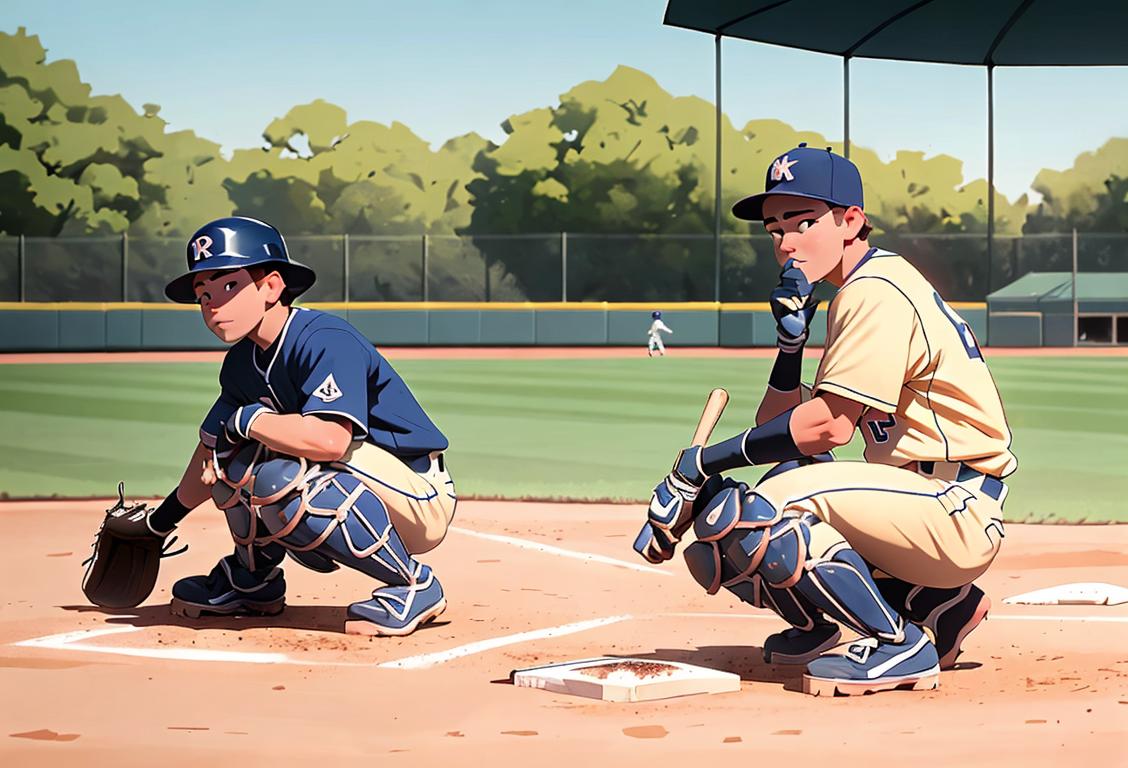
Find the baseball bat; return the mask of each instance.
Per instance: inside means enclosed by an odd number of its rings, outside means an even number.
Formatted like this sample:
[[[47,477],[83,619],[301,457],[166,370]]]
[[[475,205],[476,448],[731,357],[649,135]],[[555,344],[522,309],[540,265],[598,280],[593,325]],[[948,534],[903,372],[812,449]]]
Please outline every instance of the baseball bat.
[[[692,438],[690,446],[704,446],[709,439],[713,430],[721,417],[729,399],[729,393],[724,388],[715,388],[710,392]],[[652,538],[652,531],[648,523],[643,526],[633,545],[634,550],[641,555],[647,548]],[[680,538],[693,525],[693,520],[689,519],[674,526],[672,530],[675,535]]]

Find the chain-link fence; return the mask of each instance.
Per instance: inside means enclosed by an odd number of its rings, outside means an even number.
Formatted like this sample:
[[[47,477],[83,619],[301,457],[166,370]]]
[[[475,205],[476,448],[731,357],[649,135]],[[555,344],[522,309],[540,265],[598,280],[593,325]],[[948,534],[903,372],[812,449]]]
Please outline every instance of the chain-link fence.
[[[780,272],[767,235],[722,235],[718,257],[712,235],[633,235],[554,233],[532,235],[297,236],[286,238],[293,258],[312,267],[319,277],[304,301],[540,301],[678,302],[683,301],[765,302]],[[164,285],[185,268],[182,238],[85,237],[81,238],[0,238],[0,301],[162,301]],[[995,237],[989,255],[985,237],[971,234],[922,235],[893,233],[873,238],[875,244],[901,254],[919,268],[949,301],[983,301],[988,294],[1031,272],[1071,272],[1074,258],[1072,233]],[[1128,234],[1079,233],[1077,249],[1077,271],[1128,273]]]

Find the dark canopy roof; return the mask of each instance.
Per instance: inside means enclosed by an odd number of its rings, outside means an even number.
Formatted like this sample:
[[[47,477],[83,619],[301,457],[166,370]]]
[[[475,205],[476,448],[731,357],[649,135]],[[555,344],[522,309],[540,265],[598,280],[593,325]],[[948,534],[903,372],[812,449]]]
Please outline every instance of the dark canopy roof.
[[[859,57],[961,64],[1019,66],[1128,65],[1128,0],[668,0],[665,24],[731,37],[826,53]]]

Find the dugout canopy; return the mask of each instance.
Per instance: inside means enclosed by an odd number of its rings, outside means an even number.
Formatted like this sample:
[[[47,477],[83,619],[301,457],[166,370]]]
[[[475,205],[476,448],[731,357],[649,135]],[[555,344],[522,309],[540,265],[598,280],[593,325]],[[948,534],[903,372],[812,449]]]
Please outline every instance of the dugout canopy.
[[[715,35],[717,133],[716,222],[717,282],[719,297],[721,195],[720,190],[721,39],[727,37],[842,56],[843,62],[845,155],[849,158],[849,63],[852,57],[985,66],[987,83],[988,188],[994,190],[993,68],[999,66],[1128,66],[1128,0],[856,0],[668,0],[664,24]],[[988,196],[987,256],[990,264],[994,224],[994,193]]]

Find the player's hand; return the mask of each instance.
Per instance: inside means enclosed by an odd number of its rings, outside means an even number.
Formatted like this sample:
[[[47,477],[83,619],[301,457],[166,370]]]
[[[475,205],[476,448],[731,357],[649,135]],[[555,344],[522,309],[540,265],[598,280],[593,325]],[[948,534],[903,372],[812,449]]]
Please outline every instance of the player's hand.
[[[214,461],[214,459],[208,459],[203,462],[202,469],[201,482],[208,487],[215,485],[219,478],[219,474],[221,471]]]
[[[816,284],[811,283],[793,259],[789,259],[784,265],[780,275],[780,282],[770,295],[770,306],[777,325],[777,346],[783,351],[794,352],[802,348],[806,342],[809,334],[809,326],[817,310],[817,301],[813,295]]]
[[[680,452],[672,470],[653,491],[648,510],[648,521],[652,534],[652,540],[642,555],[651,563],[661,563],[673,557],[678,542],[691,523],[693,506],[703,486],[708,478],[701,469],[699,459],[701,448],[694,446]]]

